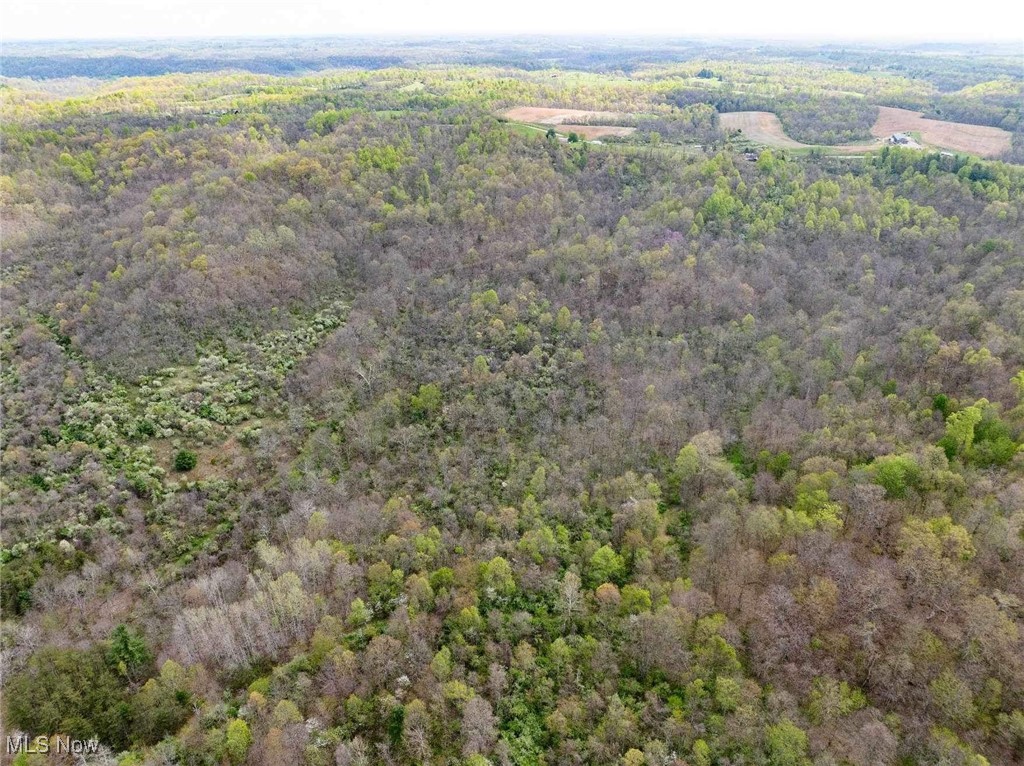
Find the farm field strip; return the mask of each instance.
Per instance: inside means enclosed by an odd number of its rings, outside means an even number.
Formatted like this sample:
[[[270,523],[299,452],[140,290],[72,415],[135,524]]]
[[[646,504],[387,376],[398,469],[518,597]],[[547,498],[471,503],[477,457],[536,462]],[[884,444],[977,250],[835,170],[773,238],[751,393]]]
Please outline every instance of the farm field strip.
[[[626,136],[634,132],[636,128],[616,125],[585,125],[565,124],[567,120],[584,119],[606,120],[612,122],[622,119],[625,115],[616,112],[542,107],[519,107],[504,111],[503,116],[511,120],[527,124],[535,124],[562,128],[576,133],[586,139],[595,139],[607,136]]]
[[[585,110],[567,108],[527,107],[523,106],[505,111],[504,116],[514,121],[539,123],[549,125],[562,125],[566,120],[581,119],[599,119],[611,122],[621,119],[624,115],[620,113],[607,111]]]

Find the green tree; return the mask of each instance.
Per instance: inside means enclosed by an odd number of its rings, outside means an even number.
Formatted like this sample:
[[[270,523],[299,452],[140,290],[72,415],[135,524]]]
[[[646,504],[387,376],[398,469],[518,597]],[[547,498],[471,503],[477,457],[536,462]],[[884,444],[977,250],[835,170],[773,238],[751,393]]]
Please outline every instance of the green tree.
[[[916,461],[913,457],[905,455],[890,455],[877,458],[872,465],[875,482],[885,489],[887,497],[899,499],[905,497],[909,488],[915,485],[920,479],[920,469]]]
[[[555,319],[555,328],[560,332],[564,332],[570,329],[572,322],[572,318],[570,310],[564,306],[559,309]]]
[[[513,571],[507,560],[500,556],[492,559],[481,566],[481,579],[484,588],[494,592],[497,596],[506,597],[512,595],[516,589],[516,583]]]
[[[711,766],[713,762],[711,748],[704,739],[697,739],[694,743],[692,749],[693,763],[697,766]]]
[[[452,654],[449,647],[443,646],[434,656],[430,664],[431,671],[437,680],[442,683],[448,680],[451,676],[453,668]]]
[[[441,408],[442,400],[442,393],[439,387],[433,383],[420,386],[417,394],[412,396],[410,403],[412,412],[417,419],[424,420],[434,417]]]
[[[681,448],[675,460],[674,465],[675,472],[678,478],[682,482],[689,481],[698,475],[701,467],[700,455],[695,445],[691,443]]]
[[[706,221],[720,221],[729,219],[738,213],[743,208],[743,203],[731,194],[727,189],[719,188],[708,198],[702,207],[701,211]]]
[[[288,725],[302,722],[303,718],[301,712],[296,704],[288,699],[282,699],[278,703],[271,715],[270,722],[271,727],[283,728]]]
[[[358,597],[351,602],[346,622],[350,628],[360,628],[369,623],[372,618],[372,613],[363,600]]]
[[[152,744],[162,739],[165,735],[177,732],[192,713],[188,677],[183,668],[169,659],[162,667],[159,676],[148,680],[131,700],[134,738],[145,744]]]
[[[116,668],[124,675],[134,680],[139,672],[151,663],[153,657],[144,639],[133,630],[124,624],[119,624],[112,633],[108,653],[108,659],[111,665]]]
[[[983,407],[988,403],[983,398],[973,405],[956,412],[950,414],[946,421],[946,434],[940,445],[947,451],[947,456],[951,458],[957,455],[969,456],[973,447],[975,426],[982,421],[983,413]]]
[[[768,760],[769,766],[805,766],[811,763],[807,755],[808,747],[808,738],[805,732],[790,721],[785,719],[778,724],[768,727],[766,737]]]
[[[322,136],[333,132],[336,127],[347,119],[352,114],[351,110],[326,110],[315,114],[307,121],[307,127],[311,130]]]
[[[819,677],[814,680],[811,691],[808,696],[807,707],[808,718],[817,725],[831,724],[841,717],[846,716],[866,706],[867,698],[859,689],[851,688],[846,681],[839,682],[829,677]]]
[[[642,612],[650,611],[652,604],[651,592],[640,586],[633,584],[627,584],[621,590],[621,599],[620,608],[624,614],[638,614]]]
[[[592,586],[607,582],[619,583],[626,572],[624,559],[611,546],[606,544],[597,550],[592,556],[589,563],[589,575]]]
[[[250,730],[248,725],[244,720],[235,718],[228,724],[226,734],[225,747],[230,762],[236,766],[244,762],[252,741]]]
[[[87,739],[95,735],[105,744],[118,749],[128,746],[131,715],[127,700],[125,680],[112,669],[107,659],[108,649],[98,645],[86,650],[44,647],[30,657],[24,670],[14,675],[7,681],[4,695],[10,723],[32,734],[64,734],[74,738]]]
[[[786,519],[793,532],[798,533],[815,528],[821,528],[831,531],[836,531],[842,527],[841,510],[840,504],[830,501],[827,489],[804,489],[798,492],[791,512],[787,515]]]
[[[972,693],[968,685],[947,668],[935,679],[929,684],[929,688],[932,704],[941,714],[945,720],[953,726],[962,729],[968,729],[977,716],[977,712]]]

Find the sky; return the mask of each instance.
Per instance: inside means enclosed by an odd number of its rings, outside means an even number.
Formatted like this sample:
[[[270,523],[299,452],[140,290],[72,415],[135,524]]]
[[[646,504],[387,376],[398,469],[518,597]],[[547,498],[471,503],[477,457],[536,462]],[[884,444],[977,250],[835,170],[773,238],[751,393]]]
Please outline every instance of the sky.
[[[0,5],[0,34],[4,40],[157,38],[168,37],[267,37],[371,34],[384,35],[564,34],[663,35],[683,37],[752,37],[777,39],[854,40],[1021,41],[1024,48],[1024,3],[1013,0],[975,0],[965,7],[942,0],[859,0],[855,3],[814,0],[731,0],[725,3],[706,0],[504,0],[356,0],[342,3],[320,0],[4,0]]]

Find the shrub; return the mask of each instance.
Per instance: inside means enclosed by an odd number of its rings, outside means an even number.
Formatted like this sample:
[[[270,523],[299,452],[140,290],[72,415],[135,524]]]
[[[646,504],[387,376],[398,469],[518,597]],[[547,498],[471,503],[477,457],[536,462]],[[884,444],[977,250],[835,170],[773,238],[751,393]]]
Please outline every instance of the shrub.
[[[175,455],[174,462],[174,470],[181,472],[186,472],[191,470],[197,465],[197,454],[189,450],[181,450]]]

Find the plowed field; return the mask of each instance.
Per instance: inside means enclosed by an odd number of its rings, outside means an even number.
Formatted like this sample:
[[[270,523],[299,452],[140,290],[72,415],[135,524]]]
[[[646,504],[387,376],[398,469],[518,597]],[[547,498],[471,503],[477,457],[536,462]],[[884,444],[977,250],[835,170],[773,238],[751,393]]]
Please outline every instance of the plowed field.
[[[583,119],[593,119],[614,122],[624,116],[614,112],[542,107],[517,107],[503,113],[507,118],[520,122],[534,123],[552,125],[562,125],[566,120]]]
[[[540,107],[518,107],[503,113],[506,118],[519,122],[555,126],[560,126],[562,132],[574,132],[586,139],[591,140],[609,136],[626,136],[635,131],[634,127],[595,124],[587,125],[579,125],[565,124],[567,120],[587,119],[614,122],[622,118],[622,114],[612,112]]]
[[[812,146],[797,141],[787,136],[779,119],[773,112],[745,111],[743,112],[729,112],[720,114],[720,125],[727,130],[741,130],[744,137],[758,143],[777,148],[806,149]],[[852,154],[861,153],[875,149],[881,145],[878,141],[869,144],[843,145],[825,147],[829,153]]]
[[[881,139],[898,132],[919,132],[924,143],[943,148],[970,153],[983,157],[996,156],[1010,149],[1011,133],[998,128],[937,120],[923,117],[921,113],[893,107],[879,107],[879,115],[871,134]]]

